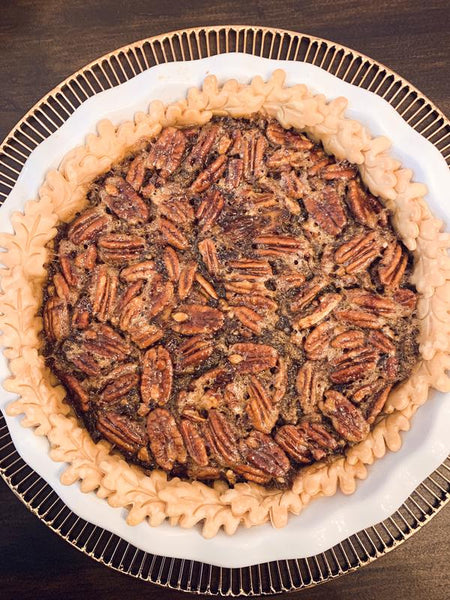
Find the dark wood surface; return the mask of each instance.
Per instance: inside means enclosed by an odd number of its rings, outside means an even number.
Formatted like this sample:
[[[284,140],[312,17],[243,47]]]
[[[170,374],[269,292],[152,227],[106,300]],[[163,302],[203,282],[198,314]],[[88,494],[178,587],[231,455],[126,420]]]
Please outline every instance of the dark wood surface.
[[[0,8],[0,140],[4,137],[22,115],[46,92],[74,71],[103,54],[125,44],[153,35],[185,27],[220,24],[256,24],[296,30],[330,39],[358,50],[389,66],[414,84],[449,116],[448,56],[450,47],[450,5],[448,1],[379,0],[375,2],[336,0],[319,0],[306,2],[262,0],[232,1],[168,0],[150,1],[96,0],[1,0]],[[164,590],[111,571],[78,552],[50,531],[18,501],[4,483],[0,482],[0,599],[69,599],[184,598],[185,594]],[[290,595],[294,598],[352,600],[356,598],[373,599],[447,600],[450,594],[449,559],[450,510],[444,509],[434,520],[395,551],[355,573],[309,591]]]

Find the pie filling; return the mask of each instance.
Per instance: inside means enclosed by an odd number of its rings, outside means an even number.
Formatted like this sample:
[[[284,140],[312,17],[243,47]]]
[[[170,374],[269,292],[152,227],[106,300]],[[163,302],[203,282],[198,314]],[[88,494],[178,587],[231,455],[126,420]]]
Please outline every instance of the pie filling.
[[[43,312],[46,362],[67,389],[67,396],[95,440],[105,438],[121,451],[127,461],[189,479],[251,481],[268,486],[286,486],[302,467],[320,460],[330,460],[365,438],[382,412],[392,386],[407,378],[418,357],[415,289],[408,283],[413,260],[393,229],[386,207],[366,190],[354,165],[335,159],[303,134],[282,128],[277,122],[260,117],[250,120],[218,117],[206,125],[182,129],[165,128],[155,142],[149,140],[91,184],[88,194],[89,206],[68,224],[60,226],[49,267]]]

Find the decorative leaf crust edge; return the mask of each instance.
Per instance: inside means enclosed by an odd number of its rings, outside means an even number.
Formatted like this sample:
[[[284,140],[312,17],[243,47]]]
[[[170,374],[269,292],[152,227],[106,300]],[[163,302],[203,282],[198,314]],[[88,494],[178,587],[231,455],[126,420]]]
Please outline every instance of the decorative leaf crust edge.
[[[214,75],[206,76],[202,89],[190,88],[186,98],[167,106],[159,101],[152,102],[147,113],[141,112],[117,127],[107,120],[99,121],[97,135],[88,135],[84,146],[75,148],[65,156],[58,170],[49,172],[39,192],[39,199],[28,202],[23,211],[14,213],[11,218],[15,234],[0,234],[0,245],[4,247],[0,320],[1,338],[12,376],[4,382],[4,388],[19,395],[6,409],[10,416],[25,415],[21,424],[48,438],[52,460],[68,463],[60,481],[68,485],[79,481],[82,492],[94,492],[112,506],[128,508],[127,522],[133,526],[145,520],[154,527],[167,519],[170,524],[189,528],[201,522],[204,537],[213,537],[221,529],[232,535],[240,525],[250,527],[270,521],[275,528],[287,525],[289,513],[298,514],[315,497],[333,495],[339,489],[347,495],[355,490],[357,480],[367,477],[367,467],[389,450],[396,451],[401,447],[401,432],[409,429],[411,417],[428,398],[429,388],[450,392],[450,378],[446,372],[450,367],[450,234],[443,232],[443,223],[432,215],[424,200],[426,186],[412,181],[413,173],[389,155],[390,141],[385,137],[373,138],[360,122],[344,117],[348,101],[341,97],[328,102],[323,95],[313,95],[304,84],[285,87],[285,72],[276,69],[268,81],[256,76],[248,86],[229,79],[221,87]],[[420,359],[409,379],[396,388],[389,396],[386,415],[380,419],[366,439],[348,450],[347,454],[330,462],[317,463],[302,470],[289,490],[271,490],[252,483],[240,483],[231,488],[223,481],[212,485],[169,478],[159,469],[149,473],[127,463],[105,441],[95,444],[64,400],[65,393],[45,364],[39,352],[42,321],[38,314],[42,298],[42,286],[46,277],[47,245],[55,236],[57,223],[70,220],[86,203],[86,191],[90,181],[117,161],[143,138],[154,137],[166,126],[181,126],[206,123],[214,116],[249,117],[257,111],[274,117],[285,127],[294,127],[305,131],[338,158],[358,164],[362,178],[373,194],[381,197],[392,212],[395,229],[416,258],[412,279],[419,293],[418,303]]]

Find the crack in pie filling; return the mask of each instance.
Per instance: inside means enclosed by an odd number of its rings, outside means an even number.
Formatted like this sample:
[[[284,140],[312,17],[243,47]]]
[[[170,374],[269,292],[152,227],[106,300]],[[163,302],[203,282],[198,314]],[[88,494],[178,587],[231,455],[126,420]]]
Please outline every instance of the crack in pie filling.
[[[215,116],[208,124],[181,128],[165,127],[156,139],[143,141],[129,154],[92,182],[88,191],[89,206],[58,229],[48,270],[43,311],[46,362],[65,387],[69,399],[95,441],[104,438],[113,444],[129,462],[185,479],[209,481],[222,478],[232,484],[246,481],[286,489],[305,466],[343,456],[349,447],[365,440],[380,418],[391,389],[408,378],[419,357],[415,286],[411,285],[412,257],[394,230],[388,208],[366,188],[355,165],[326,153],[320,144],[262,114],[248,119]]]

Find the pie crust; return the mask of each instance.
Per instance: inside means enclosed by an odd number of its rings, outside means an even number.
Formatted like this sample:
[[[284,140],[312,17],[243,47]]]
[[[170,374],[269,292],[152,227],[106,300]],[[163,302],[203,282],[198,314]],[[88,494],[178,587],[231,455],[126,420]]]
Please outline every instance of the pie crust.
[[[357,479],[365,479],[368,466],[388,450],[397,451],[401,445],[400,431],[406,431],[417,408],[427,400],[430,387],[445,392],[450,391],[450,379],[446,372],[450,367],[450,262],[447,251],[450,246],[450,234],[442,232],[443,222],[433,217],[424,199],[426,186],[412,182],[412,173],[389,155],[390,141],[384,137],[373,138],[363,125],[344,116],[348,101],[342,97],[329,102],[321,95],[313,95],[305,85],[284,86],[285,73],[278,69],[267,82],[256,76],[247,86],[230,79],[220,87],[215,76],[207,76],[201,89],[190,89],[186,99],[167,106],[158,101],[152,102],[148,113],[137,113],[134,119],[116,127],[109,121],[100,121],[97,135],[88,135],[85,146],[76,148],[66,155],[57,171],[49,172],[39,192],[39,199],[28,202],[23,213],[15,212],[11,218],[15,234],[0,234],[0,244],[7,250],[3,255],[1,338],[12,375],[4,383],[4,388],[20,396],[6,408],[9,415],[26,415],[21,423],[49,439],[51,459],[68,464],[60,480],[68,485],[79,481],[82,492],[94,492],[112,506],[128,508],[127,523],[134,525],[146,519],[153,527],[168,519],[171,524],[187,528],[201,522],[204,537],[213,537],[222,527],[227,534],[233,534],[240,524],[250,527],[270,520],[275,527],[285,526],[289,513],[298,514],[315,497],[335,494],[338,488],[348,495],[355,490]],[[419,321],[419,360],[410,377],[391,392],[384,410],[388,414],[377,423],[365,440],[350,448],[344,456],[327,463],[316,463],[301,470],[288,490],[269,489],[253,483],[239,483],[232,487],[220,480],[209,486],[197,481],[190,482],[168,477],[163,471],[155,470],[148,475],[141,468],[128,464],[105,440],[95,444],[86,429],[82,428],[69,405],[64,402],[65,391],[46,366],[40,353],[42,320],[38,315],[42,300],[42,287],[47,278],[48,244],[55,236],[57,223],[70,221],[86,204],[86,191],[91,181],[119,160],[142,138],[156,137],[164,126],[202,125],[215,116],[248,117],[259,112],[277,119],[283,127],[303,130],[338,159],[358,164],[362,179],[372,194],[383,199],[393,216],[392,221],[398,234],[415,259],[411,280],[419,295],[417,314]]]

